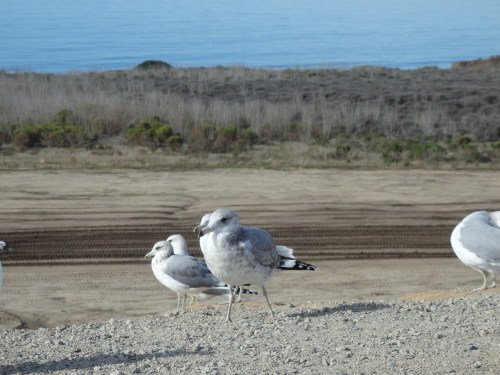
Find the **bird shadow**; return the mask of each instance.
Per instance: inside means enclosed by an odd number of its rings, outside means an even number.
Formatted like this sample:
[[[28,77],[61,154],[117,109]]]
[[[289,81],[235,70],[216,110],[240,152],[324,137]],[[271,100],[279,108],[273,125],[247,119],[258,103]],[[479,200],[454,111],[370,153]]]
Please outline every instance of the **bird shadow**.
[[[0,365],[0,374],[5,375],[15,374],[44,373],[49,373],[54,371],[75,370],[82,370],[92,368],[96,366],[113,365],[125,363],[137,362],[142,360],[154,358],[165,358],[177,356],[194,355],[213,355],[213,351],[202,351],[190,352],[182,350],[175,350],[170,352],[162,353],[134,354],[123,354],[121,353],[105,355],[98,355],[87,357],[82,357],[58,360],[54,360],[43,363],[39,363],[34,361],[30,361],[14,365]]]
[[[332,307],[325,307],[305,312],[304,311],[290,314],[287,315],[290,317],[317,317],[337,314],[343,312],[351,311],[352,313],[367,312],[371,312],[389,308],[392,306],[386,303],[382,303],[368,302],[364,303],[360,303],[348,304],[342,304],[338,306]]]

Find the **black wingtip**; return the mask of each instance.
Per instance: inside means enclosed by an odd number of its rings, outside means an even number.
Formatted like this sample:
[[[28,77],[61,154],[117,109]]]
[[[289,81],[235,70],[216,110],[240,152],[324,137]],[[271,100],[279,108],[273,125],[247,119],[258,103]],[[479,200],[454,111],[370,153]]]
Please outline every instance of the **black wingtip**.
[[[286,270],[302,270],[313,271],[317,271],[317,267],[313,265],[306,263],[294,260],[293,261],[287,260],[282,260],[280,263],[279,269]]]

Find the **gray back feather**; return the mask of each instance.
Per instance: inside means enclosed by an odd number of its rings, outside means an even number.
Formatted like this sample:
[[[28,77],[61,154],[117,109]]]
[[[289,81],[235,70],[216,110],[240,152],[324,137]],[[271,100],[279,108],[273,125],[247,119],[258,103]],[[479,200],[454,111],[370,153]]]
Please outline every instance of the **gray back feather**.
[[[477,212],[472,214],[468,220],[464,220],[464,225],[460,231],[460,240],[463,246],[476,254],[481,258],[488,261],[500,261],[500,229],[492,225],[489,220],[486,212]]]
[[[171,255],[166,263],[164,272],[174,279],[184,284],[194,288],[199,287],[217,287],[225,285],[212,274],[205,263],[191,256],[177,255]]]
[[[261,264],[268,267],[277,268],[280,263],[280,256],[276,250],[276,246],[272,237],[268,232],[262,229],[245,227],[241,226],[239,231],[240,241],[244,242],[248,241],[251,245],[253,249],[253,254],[256,260]]]

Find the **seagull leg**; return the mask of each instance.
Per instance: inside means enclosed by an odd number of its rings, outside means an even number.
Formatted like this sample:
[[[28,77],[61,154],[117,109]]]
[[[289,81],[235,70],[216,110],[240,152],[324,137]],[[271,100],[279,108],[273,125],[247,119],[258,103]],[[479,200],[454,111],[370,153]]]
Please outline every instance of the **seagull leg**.
[[[270,317],[274,322],[274,312],[269,301],[266,290],[263,284],[262,287],[263,294],[265,298],[270,311]]]
[[[492,281],[490,286],[491,288],[495,288],[496,286],[496,276],[492,276]]]
[[[226,318],[226,321],[231,322],[231,318],[230,318],[232,307],[236,291],[236,287],[234,291],[233,292],[233,287],[230,285],[228,285],[230,293],[229,294],[229,305]]]
[[[186,298],[187,298],[187,294],[184,294],[183,297],[182,305],[182,309],[184,310]]]
[[[181,294],[177,293],[177,306],[176,313],[178,313],[180,309],[180,295]]]
[[[473,289],[474,292],[480,291],[488,288],[487,284],[489,275],[487,271],[479,270],[479,271],[483,276],[483,283],[481,287],[479,288]]]
[[[496,287],[495,276],[493,273],[488,273],[487,280],[488,285],[487,288],[492,288]]]
[[[234,290],[235,294],[238,293],[238,295],[239,296],[235,297],[235,302],[241,302],[242,286],[237,286],[233,288],[235,289]]]

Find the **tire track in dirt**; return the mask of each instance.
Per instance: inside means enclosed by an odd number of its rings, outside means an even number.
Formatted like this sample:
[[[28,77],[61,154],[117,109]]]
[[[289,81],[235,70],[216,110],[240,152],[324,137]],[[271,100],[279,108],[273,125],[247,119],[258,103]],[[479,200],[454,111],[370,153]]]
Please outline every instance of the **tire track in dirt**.
[[[457,216],[456,212],[442,207],[395,205],[375,205],[368,207],[357,206],[351,207],[314,204],[304,205],[277,203],[263,206],[235,207],[245,225],[263,227],[272,234],[277,243],[292,247],[298,257],[307,260],[358,259],[398,257],[441,257],[454,256],[448,241]],[[29,231],[5,231],[1,235],[15,245],[15,250],[1,260],[6,264],[16,265],[37,264],[87,264],[98,258],[101,262],[142,262],[143,257],[155,242],[177,232],[186,237],[193,255],[200,256],[197,239],[192,229],[199,220],[199,213],[187,213],[181,217],[174,215],[159,219],[155,224],[151,224],[151,212],[136,212],[129,224],[112,225],[109,220],[101,220],[97,214],[94,220],[88,220],[88,224],[75,221],[76,226],[67,223],[64,229],[44,229]],[[46,221],[60,220],[60,216],[50,212],[42,213]],[[26,220],[22,213],[16,219],[15,215],[10,220]]]

